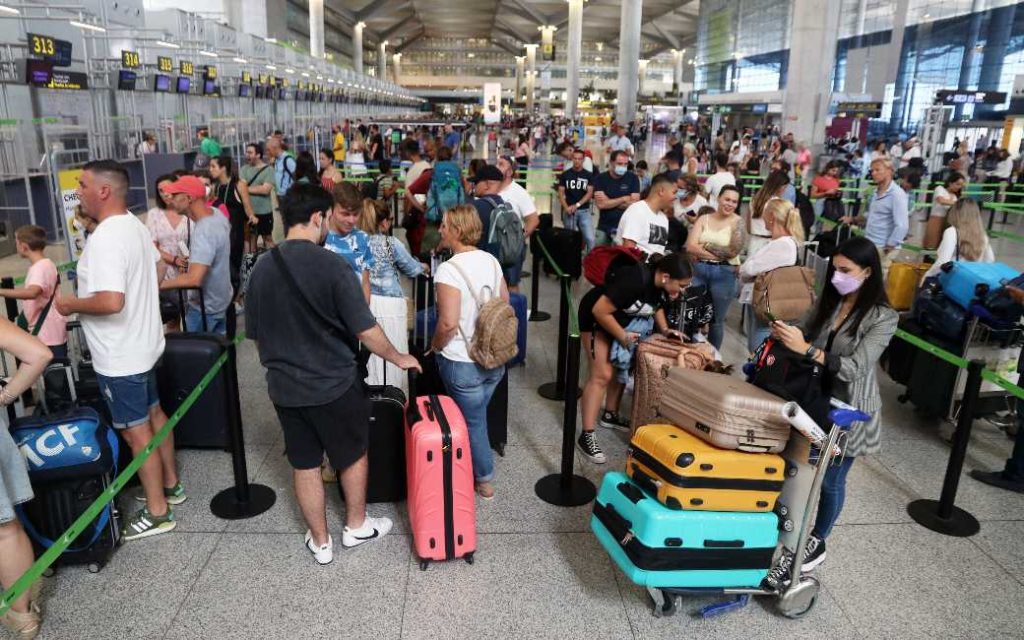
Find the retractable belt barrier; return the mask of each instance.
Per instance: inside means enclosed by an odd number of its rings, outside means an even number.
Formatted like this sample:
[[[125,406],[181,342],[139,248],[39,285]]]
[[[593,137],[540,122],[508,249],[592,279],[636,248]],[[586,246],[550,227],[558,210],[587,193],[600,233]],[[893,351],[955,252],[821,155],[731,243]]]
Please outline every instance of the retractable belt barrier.
[[[232,342],[229,349],[222,354],[170,417],[165,425],[141,451],[82,514],[71,525],[64,533],[55,538],[54,542],[19,579],[4,592],[0,598],[0,616],[5,614],[13,602],[26,593],[30,586],[41,576],[117,495],[145,462],[169,436],[180,420],[192,407],[232,356],[232,351],[246,336],[241,332]],[[68,263],[60,267],[68,267]]]

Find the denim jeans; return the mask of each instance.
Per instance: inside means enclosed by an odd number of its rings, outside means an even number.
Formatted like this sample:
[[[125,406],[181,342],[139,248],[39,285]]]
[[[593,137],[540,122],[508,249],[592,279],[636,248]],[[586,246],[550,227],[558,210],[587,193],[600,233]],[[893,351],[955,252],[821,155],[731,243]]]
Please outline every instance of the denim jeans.
[[[504,366],[488,370],[481,367],[477,364],[450,360],[438,354],[437,361],[440,375],[449,394],[454,400],[462,412],[468,428],[474,477],[477,482],[490,482],[494,475],[493,455],[488,437],[487,414],[488,405],[494,392],[504,373]]]
[[[192,333],[203,332],[202,315],[199,307],[189,305],[186,313],[185,322],[186,331]],[[222,313],[218,314],[207,314],[206,332],[226,335],[227,330],[226,325],[226,313]]]
[[[714,311],[714,319],[709,331],[709,341],[715,348],[720,349],[723,341],[725,320],[730,306],[736,296],[737,280],[737,269],[734,265],[714,264],[696,262],[692,285],[706,285],[711,294]]]
[[[583,235],[586,253],[589,253],[595,247],[595,237],[594,222],[589,208],[579,210],[574,214],[568,214],[563,212],[563,224],[566,229],[575,230],[579,230]]]
[[[823,481],[813,533],[822,539],[827,538],[841,511],[845,502],[846,484],[847,475],[855,459],[854,457],[845,457],[840,463],[831,465],[826,471]]]
[[[753,353],[770,334],[770,329],[767,324],[760,321],[757,317],[753,305],[747,304],[744,309],[744,324],[747,338],[748,352]]]

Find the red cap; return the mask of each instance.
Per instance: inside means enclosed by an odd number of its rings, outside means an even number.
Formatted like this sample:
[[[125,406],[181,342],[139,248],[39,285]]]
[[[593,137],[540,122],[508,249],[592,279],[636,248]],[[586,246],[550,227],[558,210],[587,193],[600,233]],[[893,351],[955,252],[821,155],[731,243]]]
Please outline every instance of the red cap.
[[[206,187],[200,178],[191,175],[181,176],[178,180],[165,186],[162,190],[166,193],[170,195],[181,193],[198,198],[205,198],[206,194]]]

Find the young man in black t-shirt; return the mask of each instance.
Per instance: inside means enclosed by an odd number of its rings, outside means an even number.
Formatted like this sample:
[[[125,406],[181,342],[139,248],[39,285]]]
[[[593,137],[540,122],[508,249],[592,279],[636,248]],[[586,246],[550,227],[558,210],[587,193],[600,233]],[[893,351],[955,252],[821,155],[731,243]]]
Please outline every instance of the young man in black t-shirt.
[[[628,206],[640,199],[640,182],[636,174],[628,171],[629,157],[624,151],[612,151],[609,170],[596,175],[594,179],[594,200],[599,210],[598,230],[605,234],[601,241],[606,244],[611,244],[623,213]]]
[[[578,230],[583,234],[587,253],[593,249],[595,243],[593,221],[591,217],[590,204],[594,195],[593,174],[583,169],[584,157],[584,152],[578,148],[572,151],[572,166],[561,173],[558,182],[558,192],[563,214],[564,228]]]
[[[370,404],[357,360],[358,344],[400,368],[421,370],[414,357],[396,351],[368,308],[358,279],[345,259],[318,246],[326,236],[326,219],[333,207],[332,196],[318,185],[295,184],[280,204],[287,235],[285,241],[257,262],[251,276],[245,305],[247,337],[256,341],[261,363],[266,367],[268,391],[282,426],[287,458],[293,469],[296,496],[308,526],[304,544],[320,565],[333,561],[333,543],[327,529],[324,488],[320,469],[324,453],[340,475],[346,504],[346,521],[341,544],[349,548],[385,536],[392,527],[391,519],[369,517],[365,508],[368,467],[367,456]]]

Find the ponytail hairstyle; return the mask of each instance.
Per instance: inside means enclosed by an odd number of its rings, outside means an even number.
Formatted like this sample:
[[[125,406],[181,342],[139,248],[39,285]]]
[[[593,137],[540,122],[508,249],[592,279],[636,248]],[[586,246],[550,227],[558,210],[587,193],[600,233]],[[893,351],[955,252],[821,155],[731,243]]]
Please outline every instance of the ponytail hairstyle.
[[[380,225],[391,217],[385,202],[368,198],[363,198],[361,213],[357,222],[357,227],[369,235],[375,235],[380,234]]]
[[[802,220],[796,207],[786,199],[774,197],[765,204],[762,210],[762,216],[767,213],[771,213],[776,225],[780,225],[785,228],[788,235],[792,237],[800,246],[804,241],[804,230]]]

